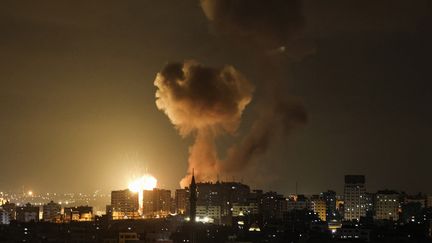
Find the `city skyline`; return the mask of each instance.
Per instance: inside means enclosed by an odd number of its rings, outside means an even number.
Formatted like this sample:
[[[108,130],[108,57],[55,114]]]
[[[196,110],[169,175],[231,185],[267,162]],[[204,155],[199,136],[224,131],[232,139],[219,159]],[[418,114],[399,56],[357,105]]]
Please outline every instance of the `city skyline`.
[[[2,37],[0,41],[0,165],[0,191],[31,190],[37,192],[91,192],[127,188],[130,181],[149,173],[157,179],[160,187],[173,190],[179,187],[179,182],[195,167],[201,180],[243,181],[253,187],[288,194],[297,191],[312,194],[330,189],[342,192],[341,178],[347,174],[366,174],[368,191],[395,189],[413,194],[419,192],[432,193],[427,183],[432,166],[432,157],[428,150],[432,133],[429,58],[432,53],[431,6],[427,0],[370,2],[360,1],[350,4],[340,0],[331,0],[325,4],[312,1],[271,1],[260,8],[242,1],[246,13],[233,7],[228,17],[220,13],[226,5],[214,7],[211,0],[162,1],[112,1],[60,1],[30,2],[3,1],[0,11]],[[190,105],[174,111],[192,111],[185,120],[170,108],[180,106],[168,98],[179,93],[188,96],[181,101]],[[188,93],[169,85],[180,80],[186,80],[194,92]],[[200,109],[208,111],[199,114],[199,123],[191,114]],[[206,151],[206,157],[192,151]],[[228,81],[234,81],[238,86],[233,88]],[[185,78],[180,72],[192,74]]]

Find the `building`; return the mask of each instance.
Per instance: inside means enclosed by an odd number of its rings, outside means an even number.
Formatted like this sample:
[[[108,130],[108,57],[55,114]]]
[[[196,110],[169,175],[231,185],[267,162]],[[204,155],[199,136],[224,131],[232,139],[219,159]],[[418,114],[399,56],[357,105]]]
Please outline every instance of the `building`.
[[[400,205],[399,198],[400,196],[398,192],[387,190],[383,190],[385,191],[379,191],[376,193],[375,204],[375,214],[374,218],[377,220],[388,220],[397,221],[399,218],[399,211]]]
[[[219,224],[221,220],[221,210],[220,206],[197,206],[196,209],[196,217],[199,222],[210,223],[215,223]]]
[[[259,214],[259,208],[257,203],[253,202],[252,202],[245,205],[243,205],[238,203],[234,203],[232,206],[232,216],[235,217],[249,215],[255,215]]]
[[[189,191],[186,187],[185,189],[177,189],[175,193],[175,212],[178,214],[186,214],[186,211],[188,211],[189,204],[188,201],[189,195]]]
[[[366,191],[364,198],[364,203],[365,207],[366,215],[373,215],[374,210],[374,206],[375,196],[377,196],[373,193],[367,193]]]
[[[416,194],[418,195],[404,195],[404,199],[403,200],[404,204],[408,204],[412,203],[416,204],[420,204],[421,208],[425,208],[426,206],[427,201],[427,197],[426,196],[421,194]]]
[[[345,175],[344,198],[344,219],[349,221],[354,220],[360,220],[360,218],[366,216],[366,205],[365,198],[366,194],[365,181],[365,175]]]
[[[190,186],[190,192],[189,203],[190,207],[189,212],[189,217],[191,222],[194,223],[196,222],[196,217],[197,199],[197,186],[195,181],[194,172],[193,170]]]
[[[295,196],[290,196],[290,197],[286,199],[286,209],[282,211],[286,211],[301,210],[307,210],[311,209],[311,202],[303,195],[293,195]]]
[[[8,224],[10,223],[9,214],[4,210],[0,208],[0,224]]]
[[[311,208],[314,213],[322,220],[320,221],[326,221],[326,215],[327,209],[326,211],[327,206],[326,204],[326,200],[317,196],[311,198]]]
[[[112,219],[116,220],[123,219],[131,219],[140,217],[139,212],[139,197],[138,193],[135,193],[127,189],[125,190],[111,191],[111,201]]]
[[[16,220],[20,222],[38,222],[39,220],[39,214],[40,208],[37,206],[33,206],[29,203],[28,203],[25,205],[20,207],[16,207]]]
[[[65,222],[78,221],[91,221],[93,218],[93,208],[90,206],[79,206],[75,207],[65,207],[64,209],[63,218]]]
[[[336,196],[336,192],[331,190],[329,190],[326,192],[321,193],[321,198],[325,201],[326,205],[326,219],[329,220],[337,219],[339,215],[338,214],[336,207],[336,203],[337,201]]]
[[[283,217],[283,213],[287,211],[288,205],[288,200],[282,195],[275,192],[267,192],[262,195],[260,207],[260,212],[263,216],[265,220],[269,221],[277,219],[282,219]]]
[[[60,222],[61,220],[61,205],[52,201],[44,205],[43,206],[43,221],[54,222]]]
[[[15,220],[16,218],[16,205],[13,203],[8,202],[10,201],[6,201],[6,203],[5,203],[1,206],[4,211],[8,214],[9,220]]]
[[[202,206],[220,206],[221,210],[221,216],[227,218],[231,217],[232,209],[232,205],[235,203],[246,205],[248,201],[250,190],[249,186],[236,182],[219,182],[214,183],[197,183],[197,205]]]
[[[154,188],[156,189],[150,190],[145,190],[143,193],[143,214],[147,217],[154,217],[158,218],[161,217],[165,217],[169,215],[171,210],[171,191],[169,190]]]
[[[154,207],[153,205],[154,201],[153,190],[144,190],[143,193],[143,209],[142,211],[144,216],[147,217],[153,217],[153,211]]]

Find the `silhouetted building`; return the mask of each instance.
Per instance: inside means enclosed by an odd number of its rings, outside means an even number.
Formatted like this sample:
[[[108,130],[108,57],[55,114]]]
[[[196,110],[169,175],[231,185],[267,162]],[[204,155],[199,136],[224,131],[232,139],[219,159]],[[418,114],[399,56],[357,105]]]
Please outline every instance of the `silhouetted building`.
[[[365,198],[366,194],[365,183],[365,175],[345,175],[344,198],[344,216],[345,220],[360,220],[360,218],[366,216],[366,202]]]
[[[116,220],[121,219],[128,219],[139,218],[139,198],[138,194],[126,189],[127,190],[111,191],[111,203],[112,215],[112,219]]]
[[[4,210],[5,209],[0,208],[0,224],[9,224],[10,222],[9,214]]]
[[[40,209],[39,206],[33,206],[29,203],[28,202],[25,206],[21,206],[16,208],[16,220],[20,222],[38,222],[39,220],[39,213]]]
[[[145,190],[143,193],[143,214],[147,217],[165,217],[169,215],[171,208],[171,191],[169,190],[155,188],[152,190]]]
[[[311,210],[311,204],[310,200],[303,195],[293,195],[295,196],[290,196],[286,201],[286,210],[284,211],[301,210]]]
[[[9,220],[15,220],[16,218],[16,204],[12,203],[11,203],[8,201],[0,207],[4,208],[3,209],[8,215],[9,216]]]
[[[43,206],[43,221],[54,222],[59,222],[61,219],[61,205],[52,201],[44,205]]]
[[[271,221],[277,219],[282,219],[283,217],[283,213],[287,211],[287,199],[284,198],[284,196],[275,192],[267,192],[262,195],[260,208],[260,212],[263,216],[265,221]]]
[[[195,181],[194,172],[193,173],[191,183],[189,189],[190,187],[190,197],[189,201],[190,207],[190,213],[189,211],[190,221],[192,222],[196,222],[196,215],[197,197],[197,186]]]
[[[153,207],[154,201],[153,190],[144,190],[143,193],[143,215],[146,217],[153,217],[153,213],[154,205]]]
[[[394,191],[387,190],[383,190],[385,191],[378,191],[376,194],[375,205],[374,209],[375,213],[375,217],[373,217],[377,220],[390,220],[397,221],[399,218],[399,210],[400,206],[399,199],[399,193],[398,193]]]
[[[410,203],[406,203],[402,204],[401,209],[400,220],[401,218],[402,222],[407,223],[411,222],[412,223],[418,223],[423,217],[422,212],[424,208],[423,208],[421,203],[419,202],[408,202]]]
[[[325,201],[326,207],[326,218],[327,220],[331,220],[339,218],[338,211],[337,213],[336,206],[336,192],[331,190],[326,191],[328,192],[324,192],[320,195],[322,195],[322,199]]]
[[[175,193],[175,205],[176,213],[179,214],[186,214],[186,211],[188,211],[189,203],[188,204],[189,193],[189,189],[187,188],[183,189],[177,189]]]
[[[64,214],[63,212],[65,222],[76,221],[91,221],[93,218],[93,208],[90,206],[78,206],[76,207],[65,207],[64,210]]]
[[[219,206],[221,214],[221,223],[225,224],[229,224],[233,221],[231,220],[232,214],[232,204],[248,205],[248,200],[250,192],[249,186],[236,182],[219,182],[214,183],[197,183],[197,206],[203,206],[208,207]]]
[[[420,204],[422,208],[426,207],[426,196],[420,193],[416,195],[403,195],[403,203],[407,204],[410,203],[418,203]]]

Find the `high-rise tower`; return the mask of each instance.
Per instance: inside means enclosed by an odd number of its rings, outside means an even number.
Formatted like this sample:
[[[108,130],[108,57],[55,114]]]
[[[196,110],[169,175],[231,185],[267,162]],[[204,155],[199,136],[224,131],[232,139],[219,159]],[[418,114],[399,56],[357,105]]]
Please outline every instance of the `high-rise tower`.
[[[365,179],[365,175],[346,175],[345,178],[344,196],[345,204],[345,220],[358,220],[362,217],[366,216],[366,198]]]
[[[196,212],[197,194],[197,188],[194,176],[194,172],[193,170],[192,181],[191,179],[190,190],[190,220],[191,222],[195,222],[196,220]]]

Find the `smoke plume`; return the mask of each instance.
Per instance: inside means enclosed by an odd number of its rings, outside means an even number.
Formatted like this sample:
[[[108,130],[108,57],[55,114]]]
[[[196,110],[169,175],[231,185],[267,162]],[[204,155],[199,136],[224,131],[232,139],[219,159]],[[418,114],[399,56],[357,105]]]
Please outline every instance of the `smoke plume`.
[[[277,134],[288,134],[293,129],[306,123],[308,118],[303,104],[298,100],[291,98],[287,100],[281,100],[275,99],[269,102],[267,109],[261,109],[259,116],[256,120],[248,133],[239,144],[234,144],[228,151],[227,159],[224,162],[221,171],[228,173],[238,172],[246,167],[257,156],[265,154]]]
[[[190,182],[189,178],[192,168],[196,170],[197,180],[214,180],[220,169],[220,161],[216,153],[215,141],[218,136],[225,134],[234,134],[238,128],[242,113],[251,100],[254,87],[247,79],[232,66],[227,66],[220,68],[213,68],[204,66],[194,61],[187,61],[180,63],[169,63],[158,73],[154,83],[158,89],[156,93],[156,106],[165,113],[183,137],[191,135],[195,136],[195,141],[189,150],[189,175],[182,180],[181,186],[185,186]]]
[[[304,20],[301,9],[301,0],[200,0],[203,11],[217,32],[230,36],[234,36],[254,42],[254,44],[264,45],[268,48],[279,48],[286,45],[288,41],[292,40],[298,37],[303,28]]]
[[[228,149],[223,160],[219,158],[215,142],[218,137],[225,134],[232,135],[237,131],[243,111],[252,99],[253,86],[245,77],[232,67],[214,68],[206,67],[193,61],[188,61],[181,63],[169,63],[157,76],[155,82],[157,87],[156,100],[157,107],[164,111],[183,137],[194,136],[195,142],[189,149],[189,164],[188,175],[180,182],[181,186],[187,186],[190,181],[191,169],[195,169],[197,181],[214,181],[220,172],[224,176],[236,174],[261,155],[265,154],[278,134],[288,134],[294,128],[307,122],[307,115],[301,102],[286,95],[286,90],[282,90],[280,95],[272,90],[285,85],[279,85],[282,80],[278,75],[281,67],[280,60],[288,57],[305,55],[304,47],[297,44],[302,42],[302,33],[304,22],[301,9],[301,0],[200,0],[202,9],[214,29],[218,34],[230,37],[229,39],[241,44],[242,49],[256,57],[256,63],[261,63],[256,68],[261,71],[270,92],[264,94],[257,103],[258,111],[251,127],[242,138]]]
[[[285,67],[281,63],[284,58],[298,60],[314,52],[314,48],[303,38],[304,21],[301,0],[200,0],[202,9],[213,27],[219,34],[231,37],[241,43],[247,43],[248,51],[254,51],[259,70],[263,72],[266,84],[269,89],[257,103],[258,109],[256,116],[251,128],[240,142],[228,149],[227,156],[219,169],[225,174],[235,174],[242,170],[257,157],[266,153],[278,134],[287,135],[293,128],[303,125],[307,122],[307,113],[301,101],[287,95],[286,85],[282,84],[285,77],[278,75],[279,71]],[[273,87],[279,87],[283,90],[277,90]]]

